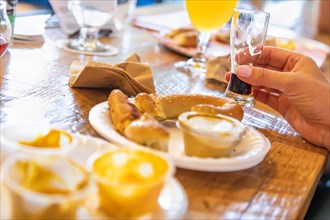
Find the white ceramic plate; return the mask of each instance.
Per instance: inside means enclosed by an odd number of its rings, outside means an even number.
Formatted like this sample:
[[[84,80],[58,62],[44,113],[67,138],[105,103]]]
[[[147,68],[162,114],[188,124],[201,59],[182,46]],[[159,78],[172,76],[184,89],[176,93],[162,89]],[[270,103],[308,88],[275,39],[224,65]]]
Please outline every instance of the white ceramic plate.
[[[188,204],[187,198],[184,190],[180,183],[173,177],[167,182],[158,199],[159,208],[147,218],[154,219],[179,219],[183,218],[187,210]],[[81,164],[86,165],[88,157],[95,152],[100,150],[113,149],[118,147],[102,139],[88,136],[84,135],[72,135],[75,140],[77,145],[69,154],[72,159],[78,160]],[[78,213],[78,218],[83,220],[88,219],[109,219],[109,217],[97,212],[96,216],[95,213],[91,214],[86,208],[81,208]],[[0,219],[9,219],[11,211],[10,204],[5,202],[1,202],[0,204],[1,206]],[[1,190],[0,197],[1,201],[11,201],[8,199],[9,194],[6,188],[2,186],[0,189]],[[40,125],[36,125],[36,126],[32,128],[40,128]],[[3,147],[3,142],[0,146]]]
[[[169,122],[164,124],[169,128],[170,136],[168,155],[172,158],[176,166],[182,168],[201,171],[223,172],[236,171],[252,167],[260,163],[265,157],[270,148],[270,142],[266,137],[256,130],[249,127],[241,142],[233,151],[230,157],[222,158],[201,158],[188,156],[184,154],[184,147],[183,138],[180,130],[173,125],[174,123]],[[89,120],[94,129],[103,137],[121,146],[142,149],[147,148],[129,140],[114,130],[109,114],[107,102],[102,102],[92,108],[89,114]]]

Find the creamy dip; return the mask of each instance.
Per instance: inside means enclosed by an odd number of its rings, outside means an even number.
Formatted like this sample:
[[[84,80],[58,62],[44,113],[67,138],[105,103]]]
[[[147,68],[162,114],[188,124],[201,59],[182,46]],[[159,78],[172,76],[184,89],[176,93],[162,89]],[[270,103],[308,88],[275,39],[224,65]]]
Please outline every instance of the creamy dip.
[[[185,154],[189,156],[206,157],[229,157],[234,147],[240,142],[242,134],[244,130],[244,126],[238,121],[227,116],[216,114],[205,114],[194,112],[185,112],[179,116],[179,120],[177,126],[182,130],[183,134],[184,143],[185,149],[184,147]]]
[[[191,117],[188,118],[188,122],[191,128],[201,131],[214,132],[231,132],[236,127],[234,123],[233,122],[228,120],[228,119],[218,117],[198,116],[199,115]]]

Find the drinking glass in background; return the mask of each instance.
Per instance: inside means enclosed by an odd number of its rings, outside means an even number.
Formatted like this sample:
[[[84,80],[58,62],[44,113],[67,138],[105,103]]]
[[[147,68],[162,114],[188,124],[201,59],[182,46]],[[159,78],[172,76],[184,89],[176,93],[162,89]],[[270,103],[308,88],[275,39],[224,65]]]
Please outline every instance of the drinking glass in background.
[[[198,33],[198,39],[197,52],[194,57],[185,62],[179,62],[174,65],[179,71],[186,72],[194,73],[198,76],[202,78],[205,76],[206,68],[206,60],[207,62],[206,53],[207,47],[211,37],[211,35],[228,22],[237,3],[237,0],[228,0],[224,1],[216,0],[185,0],[186,8],[188,12],[190,20],[193,26],[197,29]]]
[[[14,28],[16,13],[16,6],[18,2],[18,0],[6,0],[7,4],[7,13],[12,27],[12,31],[14,34]]]
[[[231,75],[230,80],[225,92],[225,96],[232,98],[243,106],[252,107],[255,103],[252,92],[252,86],[240,80],[236,75],[236,68],[240,65],[254,65],[260,56],[266,38],[270,14],[269,13],[242,9],[235,9],[232,16],[230,37],[231,57]]]
[[[118,5],[117,10],[109,26],[114,26],[113,28],[114,30],[110,29],[114,32],[120,32],[124,29],[125,25],[131,21],[134,16],[135,11],[137,2],[137,0],[118,0]]]
[[[117,7],[117,1],[110,0],[106,1],[102,0],[98,1],[92,0],[68,0],[68,7],[74,16],[77,22],[80,27],[80,34],[78,39],[71,40],[68,45],[72,49],[81,51],[96,52],[111,52],[115,48],[102,44],[98,39],[98,33],[99,29],[109,21],[114,15],[116,11]]]
[[[6,8],[7,4],[5,1],[0,1],[0,57],[2,57],[5,53],[11,40],[12,32],[12,28],[7,12]]]

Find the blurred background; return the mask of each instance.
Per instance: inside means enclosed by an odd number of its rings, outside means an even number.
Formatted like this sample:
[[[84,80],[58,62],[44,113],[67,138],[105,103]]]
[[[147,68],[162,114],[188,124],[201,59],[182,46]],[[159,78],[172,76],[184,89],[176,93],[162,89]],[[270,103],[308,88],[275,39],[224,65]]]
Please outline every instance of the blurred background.
[[[270,23],[277,26],[286,28],[299,35],[302,35],[306,37],[313,38],[318,31],[329,33],[329,11],[330,9],[329,0],[312,0],[308,1],[304,0],[269,0],[265,1],[259,0],[239,0],[239,7],[252,8],[269,12],[271,15]],[[18,7],[20,8],[24,7],[29,9],[29,5],[34,5],[38,7],[39,13],[42,13],[48,11],[52,11],[51,5],[49,4],[48,0],[19,0]],[[183,0],[137,0],[136,6],[138,7],[155,4],[166,3],[173,3],[182,4]],[[118,0],[120,4],[129,0]],[[329,38],[327,39],[322,39],[322,41],[326,41],[329,45]],[[285,13],[284,17],[282,12],[291,12],[289,13]]]

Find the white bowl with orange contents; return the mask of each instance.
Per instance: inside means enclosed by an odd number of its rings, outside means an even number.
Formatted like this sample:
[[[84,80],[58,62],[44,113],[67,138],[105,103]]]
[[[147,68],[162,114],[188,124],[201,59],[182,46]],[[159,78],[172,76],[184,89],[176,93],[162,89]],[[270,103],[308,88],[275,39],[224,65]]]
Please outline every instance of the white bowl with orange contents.
[[[159,208],[158,199],[163,188],[169,179],[173,177],[175,169],[173,163],[167,158],[159,154],[149,151],[138,150],[127,148],[120,148],[109,151],[110,150],[96,152],[88,159],[88,166],[93,178],[97,184],[98,192],[99,209],[110,218],[143,218],[151,214]]]
[[[58,156],[21,156],[13,155],[4,161],[1,168],[1,172],[3,181],[3,187],[5,194],[0,197],[6,202],[6,206],[5,214],[0,217],[7,219],[77,219],[78,209],[82,206],[84,201],[88,195],[90,190],[90,175],[84,168],[74,161],[64,157]]]
[[[65,155],[71,152],[76,146],[77,142],[73,136],[69,133],[63,130],[52,128],[48,126],[41,124],[16,124],[2,127],[1,130],[0,142],[1,144],[1,162],[10,155],[13,154],[22,154],[46,156],[49,155]]]

